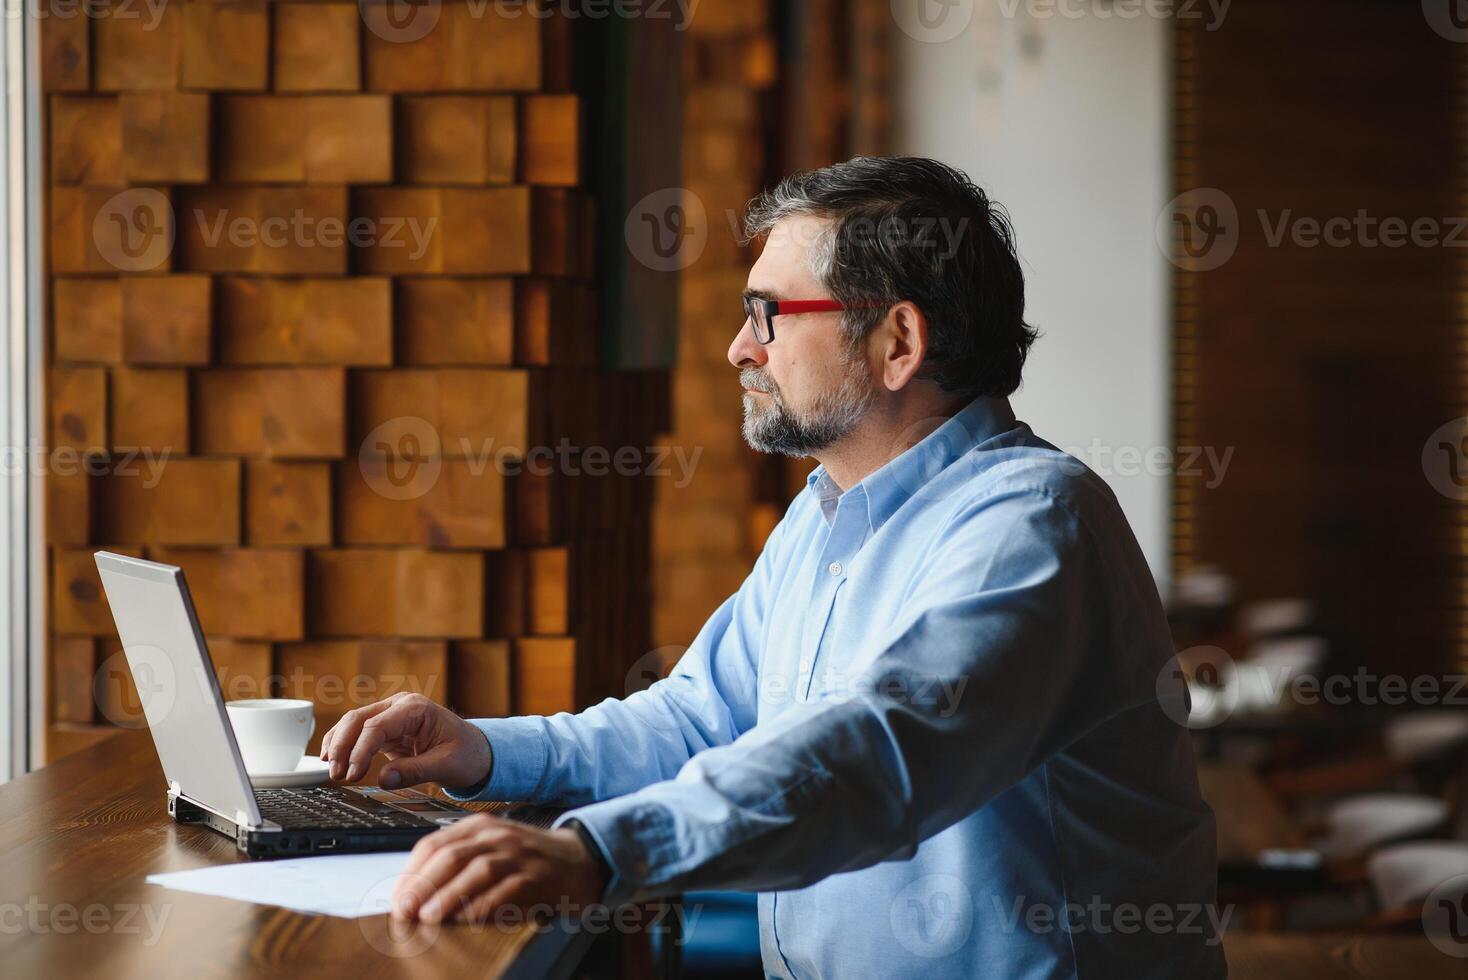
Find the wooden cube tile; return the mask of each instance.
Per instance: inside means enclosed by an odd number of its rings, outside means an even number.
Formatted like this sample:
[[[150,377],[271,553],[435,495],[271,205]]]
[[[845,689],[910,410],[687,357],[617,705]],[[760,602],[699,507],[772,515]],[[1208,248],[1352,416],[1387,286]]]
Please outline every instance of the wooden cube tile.
[[[397,287],[399,333],[397,346],[402,363],[439,366],[508,365],[513,359],[514,323],[514,283],[508,279],[475,279],[406,278],[398,280]]]
[[[170,269],[174,247],[173,208],[168,190],[153,188],[114,188],[53,186],[50,192],[50,253],[52,274],[138,272],[161,272]]]
[[[129,363],[143,365],[204,365],[210,362],[211,285],[209,276],[184,274],[164,276],[128,276],[121,280],[123,311],[123,341],[124,357]]]
[[[590,284],[572,281],[540,279],[521,279],[516,281],[515,363],[525,365],[592,366],[598,362],[599,350],[596,323],[596,292]]]
[[[128,544],[155,544],[185,546],[232,546],[240,542],[240,462],[236,460],[178,458],[169,460],[155,470],[131,462],[127,467],[116,467],[103,479],[98,492],[98,534],[105,539]]]
[[[580,103],[577,96],[565,94],[528,95],[523,102],[521,146],[521,179],[529,185],[577,186],[581,179]]]
[[[524,7],[512,5],[473,7],[466,4],[424,4],[412,20],[383,4],[366,4],[361,8],[365,25],[363,53],[367,88],[378,91],[409,92],[440,91],[533,91],[540,87],[542,76],[542,19]]]
[[[93,554],[99,548],[90,546],[81,548],[54,547],[50,548],[51,562],[51,627],[58,634],[116,638],[115,625],[106,601]],[[140,549],[121,545],[105,545],[99,549],[141,558]]]
[[[515,180],[517,164],[516,104],[512,96],[409,96],[401,99],[398,153],[400,178],[407,183],[439,185],[509,184]]]
[[[570,631],[570,600],[569,595],[570,583],[569,552],[565,547],[532,549],[527,552],[527,632],[534,635],[563,635]]]
[[[502,453],[521,457],[538,437],[536,394],[530,372],[518,370],[444,370],[436,372],[438,392],[438,422],[446,455],[484,460],[489,453]]]
[[[262,216],[261,187],[210,186],[179,188],[176,212],[185,217],[177,223],[177,267],[195,272],[250,272],[256,267]]]
[[[310,626],[313,634],[323,636],[393,636],[471,638],[481,636],[483,624],[483,555],[478,552],[442,552],[401,549],[358,548],[310,552]]]
[[[305,155],[306,133],[303,116],[305,103],[301,97],[282,95],[228,95],[218,97],[218,170],[221,181],[232,183],[303,183],[307,178]]]
[[[339,464],[337,529],[340,543],[351,545],[417,545],[441,548],[499,548],[506,543],[503,475],[491,464],[453,460],[423,462],[397,459],[356,459]],[[398,476],[402,470],[429,466],[432,478],[413,487],[413,475],[404,480]]]
[[[442,192],[442,259],[444,272],[453,275],[499,275],[524,274],[531,271],[531,196],[529,187],[516,187],[475,189],[446,187]]]
[[[453,643],[450,652],[450,706],[464,718],[508,717],[513,713],[511,655],[510,640],[499,639]]]
[[[527,207],[533,213],[532,236],[533,268],[539,275],[589,280],[595,277],[595,204],[591,195],[582,191],[566,188],[543,187],[534,189],[533,203]]]
[[[412,7],[393,7],[384,3],[367,3],[359,5],[364,29],[361,33],[363,72],[366,89],[375,91],[398,92],[446,91],[456,88],[448,58],[448,32],[442,21],[442,4],[429,3]]]
[[[337,369],[307,368],[299,369],[223,369],[199,371],[194,375],[192,392],[196,424],[195,441],[198,451],[208,454],[257,455],[291,458],[340,458],[345,454],[344,399],[344,373]]]
[[[486,634],[502,638],[528,634],[528,559],[526,550],[506,549],[486,552]]]
[[[361,16],[357,3],[275,3],[274,8],[273,73],[274,89],[285,92],[352,91],[359,89],[361,80],[360,39]]]
[[[296,122],[304,127],[306,181],[313,183],[387,183],[392,181],[392,109],[390,97],[379,95],[304,96],[304,118]]]
[[[269,187],[260,190],[261,213],[266,231],[272,228],[291,229],[276,236],[262,236],[254,269],[264,273],[284,275],[345,275],[348,263],[347,236],[348,211],[346,187],[315,185],[298,187]]]
[[[267,87],[269,68],[268,46],[269,32],[268,7],[263,4],[218,3],[211,0],[187,0],[181,9],[179,75],[182,87],[190,89],[219,90],[262,90]]]
[[[245,474],[246,542],[252,546],[324,546],[332,543],[331,479],[328,464],[313,462],[250,460]]]
[[[115,454],[139,453],[138,466],[162,466],[161,460],[187,455],[190,447],[188,375],[184,369],[115,368],[110,371],[108,389],[110,442]]]
[[[46,542],[56,546],[84,546],[90,541],[92,532],[92,488],[93,478],[79,457],[65,449],[52,453],[45,479],[46,507]]]
[[[224,700],[235,700],[274,697],[275,684],[272,643],[255,640],[243,640],[225,637],[208,637],[206,642]]]
[[[53,351],[56,361],[87,363],[119,363],[123,356],[122,305],[121,286],[115,278],[71,278],[59,277],[52,281]]]
[[[41,50],[41,83],[44,91],[84,91],[88,88],[91,71],[90,18],[83,16],[65,18],[53,16],[42,18],[40,26]]]
[[[443,642],[369,640],[359,644],[358,667],[371,686],[372,700],[381,700],[399,693],[419,693],[440,704],[447,704],[451,688],[447,644]]]
[[[476,9],[467,4],[444,4],[440,25],[446,36],[446,71],[452,88],[475,91],[534,91],[542,85],[542,68],[544,17],[512,4]]]
[[[178,242],[179,266],[190,271],[224,273],[259,273],[289,275],[343,275],[346,271],[347,198],[345,188],[332,185],[294,186],[219,186],[180,188]]]
[[[392,362],[392,300],[390,284],[385,278],[363,277],[322,279],[272,279],[229,277],[220,281],[219,359],[226,364],[271,365],[297,364],[386,365]]]
[[[116,187],[123,183],[123,126],[117,96],[53,95],[50,100],[50,146],[51,180],[53,184]]]
[[[513,640],[514,708],[516,715],[548,715],[576,710],[576,640],[569,637],[523,637]]]
[[[302,552],[294,550],[237,548],[213,549],[150,548],[150,558],[182,567],[195,602],[203,630],[207,635],[262,640],[294,640],[303,637],[304,577]]]
[[[527,466],[511,476],[508,489],[510,500],[510,521],[513,544],[525,546],[548,546],[560,543],[563,539],[563,515],[566,509],[564,501],[563,478],[553,467]]]
[[[236,95],[220,99],[220,173],[223,180],[239,183],[310,183],[315,184],[384,183],[392,180],[391,98],[379,95]]]
[[[396,584],[396,615],[399,634],[411,636],[440,636],[454,638],[479,637],[483,631],[483,555],[479,552],[455,552],[404,550],[399,552]]]
[[[360,446],[372,436],[386,446],[385,455],[435,455],[493,461],[498,455],[521,456],[532,441],[532,419],[535,414],[529,373],[516,370],[422,370],[400,369],[389,371],[362,371],[354,376],[354,444]]]
[[[107,444],[107,381],[105,368],[54,368],[50,371],[47,401],[50,409],[50,444],[52,448],[65,447],[82,452],[106,450]]]
[[[93,678],[97,668],[95,640],[89,637],[52,637],[50,665],[50,700],[52,721],[91,724],[95,716],[95,703],[93,695]]]
[[[201,183],[209,180],[210,109],[208,96],[201,93],[162,92],[124,92],[120,97],[122,136],[122,171],[127,181],[133,183]]]
[[[110,10],[105,16],[77,18],[92,27],[91,46],[95,88],[100,91],[146,90],[165,91],[178,88],[179,34],[180,11],[177,4],[168,3],[133,11],[140,16],[121,16]]]
[[[436,189],[382,188],[358,188],[354,194],[353,220],[364,222],[365,234],[353,242],[353,261],[356,271],[376,275],[436,274],[444,271],[443,252],[445,235],[442,192]]]
[[[351,708],[370,703],[370,691],[366,697],[357,697],[358,685],[353,682],[359,675],[360,646],[356,641],[313,641],[277,644],[274,649],[274,672],[280,680],[279,697],[311,700],[316,705],[317,735],[324,734],[322,722],[328,719],[330,724]]]

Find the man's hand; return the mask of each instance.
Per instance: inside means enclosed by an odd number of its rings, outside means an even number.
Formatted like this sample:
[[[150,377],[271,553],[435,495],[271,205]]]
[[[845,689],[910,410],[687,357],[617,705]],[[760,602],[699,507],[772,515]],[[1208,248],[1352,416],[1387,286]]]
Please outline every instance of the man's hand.
[[[547,831],[484,814],[476,814],[418,841],[394,893],[393,914],[431,924],[445,920],[485,922],[499,907],[510,906],[524,911],[539,905],[581,913],[600,900],[606,886],[599,863],[590,855],[578,832],[565,828]]]
[[[485,779],[492,762],[492,753],[484,733],[448,709],[417,693],[398,693],[380,702],[350,711],[323,736],[321,758],[330,763],[330,778],[354,783],[364,777],[374,756],[380,751],[391,761],[380,771],[379,784],[388,790],[433,780],[451,787],[469,787]]]

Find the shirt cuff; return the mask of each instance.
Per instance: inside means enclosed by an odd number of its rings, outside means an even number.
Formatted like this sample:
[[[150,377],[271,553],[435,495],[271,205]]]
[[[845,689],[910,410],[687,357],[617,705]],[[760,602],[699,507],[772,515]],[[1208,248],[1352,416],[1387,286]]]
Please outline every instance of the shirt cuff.
[[[556,829],[571,821],[576,821],[597,844],[611,869],[610,879],[602,900],[606,905],[615,906],[649,900],[678,890],[658,887],[678,864],[674,818],[666,807],[631,796],[606,801],[563,813],[551,826]]]
[[[470,723],[484,734],[491,748],[491,766],[487,780],[480,786],[444,788],[445,794],[458,801],[533,801],[546,771],[549,749],[542,719],[534,717],[499,719],[469,719]]]

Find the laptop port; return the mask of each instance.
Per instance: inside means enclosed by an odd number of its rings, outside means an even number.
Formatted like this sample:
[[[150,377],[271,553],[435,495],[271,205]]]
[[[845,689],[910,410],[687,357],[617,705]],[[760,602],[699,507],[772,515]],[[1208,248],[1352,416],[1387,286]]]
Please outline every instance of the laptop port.
[[[315,850],[331,850],[336,848],[338,844],[337,838],[323,838],[318,840],[315,845]]]

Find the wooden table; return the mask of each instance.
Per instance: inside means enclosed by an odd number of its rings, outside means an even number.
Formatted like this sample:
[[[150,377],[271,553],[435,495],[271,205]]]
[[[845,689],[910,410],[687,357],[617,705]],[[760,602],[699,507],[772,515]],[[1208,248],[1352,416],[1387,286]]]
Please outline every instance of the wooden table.
[[[281,909],[175,891],[144,883],[146,875],[245,860],[230,839],[205,828],[175,824],[166,815],[165,786],[151,740],[142,732],[126,732],[0,787],[0,974],[8,978],[106,976],[113,979],[181,976],[260,977],[442,978],[565,975],[592,939],[583,931],[488,924],[434,927],[390,922],[386,915],[355,919],[304,915]]]
[[[1250,867],[1255,865],[1258,853],[1271,849],[1297,849],[1307,845],[1297,827],[1251,768],[1243,766],[1200,764],[1199,779],[1203,798],[1215,812],[1218,840],[1218,862],[1220,867]]]
[[[1244,933],[1230,932],[1224,942],[1231,980],[1346,980],[1362,978],[1429,980],[1460,980],[1468,972],[1463,959],[1451,957],[1433,947],[1426,938],[1389,935]]]

